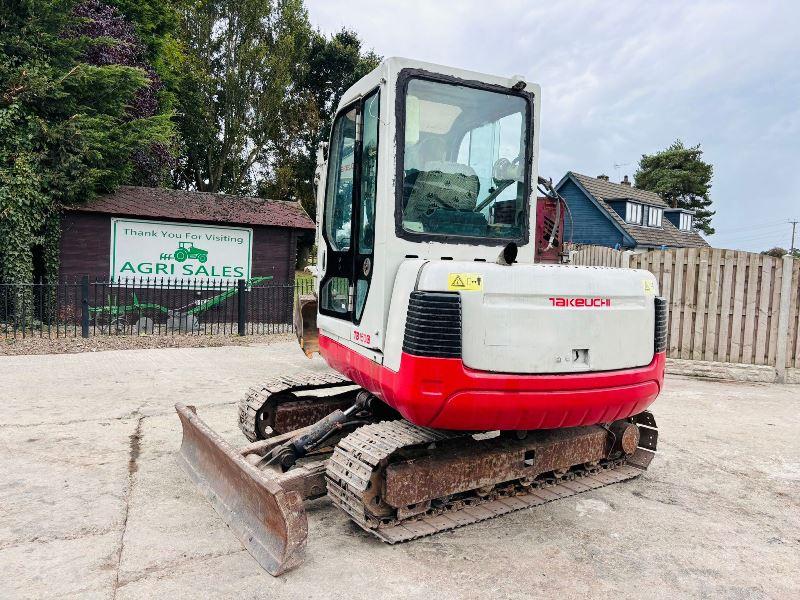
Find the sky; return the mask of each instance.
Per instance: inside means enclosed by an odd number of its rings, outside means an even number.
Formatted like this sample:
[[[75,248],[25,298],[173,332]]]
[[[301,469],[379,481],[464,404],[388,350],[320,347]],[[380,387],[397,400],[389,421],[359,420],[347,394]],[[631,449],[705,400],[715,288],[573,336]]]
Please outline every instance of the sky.
[[[520,74],[542,86],[540,173],[557,181],[569,170],[589,175],[607,174],[614,182],[634,173],[641,155],[655,153],[680,138],[687,145],[701,144],[705,159],[715,167],[711,193],[716,234],[707,238],[713,246],[758,251],[778,246],[789,248],[792,227],[787,221],[800,219],[800,2],[752,0],[739,2],[510,0],[492,2],[473,0],[306,0],[312,24],[328,34],[346,27],[355,30],[368,46],[384,57],[401,56],[504,76]],[[800,248],[800,224],[795,245]]]

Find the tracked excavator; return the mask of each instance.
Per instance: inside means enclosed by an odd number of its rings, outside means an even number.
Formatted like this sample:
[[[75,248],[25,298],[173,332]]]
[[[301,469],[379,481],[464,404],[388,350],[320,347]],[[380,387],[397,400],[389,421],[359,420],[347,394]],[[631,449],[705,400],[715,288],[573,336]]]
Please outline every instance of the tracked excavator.
[[[302,563],[308,533],[304,501],[325,495],[358,526],[391,544],[412,540],[637,477],[649,466],[656,450],[658,428],[648,408],[662,389],[665,363],[665,306],[650,272],[536,262],[539,251],[551,249],[566,207],[549,181],[538,176],[540,87],[520,77],[506,78],[392,57],[349,89],[340,102],[327,146],[317,156],[317,267],[314,296],[295,298],[295,327],[302,350],[309,356],[320,354],[331,370],[311,362],[309,369],[276,377],[251,388],[239,405],[239,426],[251,443],[237,450],[209,428],[190,406],[176,405],[184,431],[179,459],[188,474],[259,563],[274,576]],[[557,206],[558,216],[545,239],[536,240],[537,190]]]

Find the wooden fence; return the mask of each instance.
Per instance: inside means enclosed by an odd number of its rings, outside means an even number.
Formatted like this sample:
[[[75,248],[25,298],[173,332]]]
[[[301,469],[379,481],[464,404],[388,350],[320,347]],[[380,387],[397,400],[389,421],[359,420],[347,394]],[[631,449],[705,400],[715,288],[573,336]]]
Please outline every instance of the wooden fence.
[[[630,253],[619,251],[609,247],[599,246],[582,246],[578,249],[571,252],[571,263],[579,265],[592,266],[627,267],[628,263],[623,264],[623,261],[629,261]]]
[[[658,279],[660,295],[668,300],[668,356],[674,358],[774,366],[781,381],[787,368],[800,368],[800,261],[740,251],[705,248],[673,249],[641,253],[623,252],[603,247],[585,246],[571,252],[571,264],[636,268],[647,269]]]

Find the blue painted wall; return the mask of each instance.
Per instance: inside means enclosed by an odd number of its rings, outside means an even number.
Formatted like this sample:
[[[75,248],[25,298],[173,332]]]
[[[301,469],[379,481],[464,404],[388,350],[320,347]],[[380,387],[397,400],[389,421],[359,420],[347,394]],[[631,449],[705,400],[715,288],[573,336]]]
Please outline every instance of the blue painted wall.
[[[574,222],[574,229],[572,233],[572,242],[578,244],[588,244],[615,247],[618,243],[621,247],[624,242],[624,236],[609,219],[583,192],[571,179],[567,179],[563,186],[558,190],[569,206]],[[565,239],[570,240],[570,223],[568,214],[565,220]]]
[[[605,201],[620,217],[625,218],[625,214],[627,201],[624,200],[620,201]]]
[[[665,210],[664,218],[668,219],[676,228],[680,228],[680,212],[674,211],[666,212]]]

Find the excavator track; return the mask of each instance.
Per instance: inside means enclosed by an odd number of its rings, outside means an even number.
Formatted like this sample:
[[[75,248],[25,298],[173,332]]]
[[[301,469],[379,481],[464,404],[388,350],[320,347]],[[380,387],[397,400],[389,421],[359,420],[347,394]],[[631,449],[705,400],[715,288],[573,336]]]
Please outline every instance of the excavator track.
[[[259,431],[257,420],[266,418],[272,435],[293,430],[315,422],[336,409],[345,407],[353,401],[349,398],[341,399],[336,397],[320,398],[299,398],[295,395],[299,392],[310,392],[340,387],[354,386],[353,382],[338,373],[304,370],[294,374],[278,376],[268,379],[259,385],[251,387],[238,404],[238,427],[249,441],[254,442],[268,436]],[[284,415],[278,415],[279,409]]]
[[[434,500],[424,512],[403,518],[399,514],[375,515],[371,510],[371,502],[377,504],[375,490],[392,459],[399,451],[411,448],[423,449],[446,441],[470,436],[468,432],[446,432],[416,426],[406,421],[386,421],[362,427],[340,441],[328,462],[326,473],[328,497],[360,526],[391,545],[486,520],[511,512],[539,505],[637,477],[645,471],[656,450],[657,430],[652,413],[644,412],[629,419],[639,430],[638,448],[631,455],[598,461],[590,466],[577,465],[568,470],[548,473],[532,481],[511,480],[474,493],[459,494]]]

